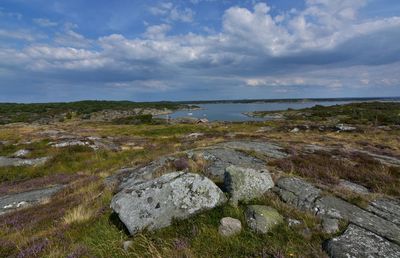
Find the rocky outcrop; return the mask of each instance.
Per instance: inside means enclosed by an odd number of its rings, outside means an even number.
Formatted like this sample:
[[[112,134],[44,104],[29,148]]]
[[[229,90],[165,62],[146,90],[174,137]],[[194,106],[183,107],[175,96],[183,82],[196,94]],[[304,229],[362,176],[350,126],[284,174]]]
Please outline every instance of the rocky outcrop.
[[[365,187],[361,185],[345,180],[341,179],[339,182],[338,186],[341,188],[346,190],[349,191],[360,194],[368,194],[369,192],[368,188]]]
[[[230,166],[226,168],[224,183],[224,188],[228,193],[230,197],[229,201],[232,205],[236,206],[239,201],[248,201],[256,198],[261,196],[275,185],[269,173],[266,169],[264,170],[256,170],[249,168],[243,168],[235,166]]]
[[[278,212],[278,211],[273,208],[268,206],[256,205],[252,205],[247,208],[245,215],[247,224],[250,228],[256,232],[265,234],[277,225],[283,223],[283,218]]]
[[[396,224],[396,225],[400,226],[400,200],[384,198],[380,198],[370,202],[370,203],[366,209],[370,212]]]
[[[226,202],[226,198],[223,192],[209,179],[200,175],[180,172],[173,172],[143,183],[127,185],[124,189],[113,197],[111,204],[112,209],[116,212],[129,231],[132,235],[144,229],[153,230],[169,226],[173,219],[184,219],[199,212],[213,208]]]
[[[299,178],[295,177],[285,177],[287,178],[282,178],[277,181],[277,188],[274,189],[278,194],[282,200],[292,205],[293,205],[302,210],[313,210],[316,199],[320,197],[321,191],[312,185]]]
[[[351,224],[341,236],[332,239],[328,241],[325,247],[326,250],[330,256],[330,257],[341,258],[374,257],[379,258],[383,257],[388,258],[395,258],[400,257],[400,246],[397,245],[374,233],[352,224]]]
[[[2,196],[0,198],[0,215],[9,212],[36,204],[40,203],[46,200],[62,189],[64,187],[61,185],[57,185],[51,187],[24,192]]]
[[[218,229],[219,234],[223,236],[229,237],[240,233],[242,229],[242,226],[240,220],[233,218],[229,217],[225,217],[220,220],[220,225]]]
[[[32,166],[41,165],[45,163],[49,158],[47,157],[37,158],[33,159],[13,158],[4,157],[0,157],[0,167],[15,166],[13,167],[24,166]]]
[[[360,239],[365,238],[366,241],[375,235],[381,239],[386,239],[384,242],[380,241],[370,241],[370,249],[372,254],[376,254],[374,250],[379,250],[388,243],[396,248],[400,246],[400,228],[398,224],[398,216],[400,212],[400,206],[398,201],[386,199],[379,199],[371,203],[366,210],[333,196],[327,195],[322,195],[319,189],[299,178],[291,177],[287,178],[278,179],[276,191],[282,200],[304,210],[308,210],[323,218],[323,224],[325,223],[327,233],[330,231],[335,232],[336,225],[330,223],[335,220],[343,219],[358,227],[362,228],[362,231],[357,231],[357,234],[353,234],[354,228],[350,228],[349,231],[342,236],[343,242],[347,244],[350,249],[354,246],[357,248],[361,248],[363,244],[359,244]],[[336,255],[337,251],[332,251],[332,257],[364,257],[363,255],[347,256]],[[332,240],[332,243],[339,240]],[[346,252],[352,253],[351,250]]]
[[[218,145],[220,146],[237,150],[248,151],[253,151],[268,157],[276,159],[284,158],[288,156],[288,155],[281,146],[278,145],[273,143],[268,142],[246,141],[233,141],[229,142],[226,142]]]

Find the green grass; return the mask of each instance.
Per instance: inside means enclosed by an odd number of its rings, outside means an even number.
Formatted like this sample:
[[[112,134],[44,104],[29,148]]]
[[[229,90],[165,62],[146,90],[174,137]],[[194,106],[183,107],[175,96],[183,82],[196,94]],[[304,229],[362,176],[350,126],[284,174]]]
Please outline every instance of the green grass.
[[[276,227],[270,232],[264,235],[253,232],[247,227],[244,216],[245,203],[236,208],[226,205],[202,213],[186,220],[176,221],[169,227],[153,232],[142,232],[130,238],[123,230],[116,225],[110,210],[101,216],[88,223],[74,225],[65,233],[70,243],[70,247],[80,244],[86,247],[88,255],[93,255],[97,257],[263,257],[325,257],[320,244],[326,237],[319,231],[318,220],[310,214],[301,212],[289,207],[270,194],[261,199],[251,203],[270,205],[276,208],[285,216],[302,221],[302,225],[291,228],[285,223]],[[244,230],[238,235],[230,237],[224,237],[218,234],[218,228],[220,219],[227,216],[237,218],[241,220]],[[122,243],[127,240],[133,240],[133,244],[128,252],[123,251]],[[300,233],[307,230],[311,233],[307,235]]]

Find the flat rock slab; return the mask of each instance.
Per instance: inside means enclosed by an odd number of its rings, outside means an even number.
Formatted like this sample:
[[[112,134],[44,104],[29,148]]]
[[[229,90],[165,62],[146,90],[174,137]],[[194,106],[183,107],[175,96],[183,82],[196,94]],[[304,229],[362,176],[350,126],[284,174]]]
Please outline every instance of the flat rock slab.
[[[319,216],[336,219],[343,219],[349,222],[372,232],[395,243],[400,244],[400,228],[395,222],[396,220],[390,220],[399,213],[399,207],[397,201],[382,200],[373,202],[369,207],[369,211],[360,208],[339,198],[329,195],[323,196],[320,190],[309,183],[297,177],[279,178],[275,190],[282,200],[303,210],[308,210]]]
[[[287,178],[282,178],[277,181],[277,188],[273,189],[278,193],[282,200],[292,205],[293,205],[302,210],[313,210],[315,200],[320,197],[321,190],[315,187],[311,184],[299,178],[295,177],[285,177]]]
[[[316,201],[315,209],[319,215],[326,215],[333,218],[342,219],[348,220],[350,222],[366,229],[390,240],[396,243],[400,244],[400,227],[393,223],[372,213],[366,211],[356,206],[336,197],[332,196],[324,196]]]
[[[230,142],[227,142],[219,144],[218,146],[235,149],[238,150],[249,151],[253,151],[261,154],[271,158],[277,159],[284,158],[288,156],[288,154],[284,152],[284,149],[280,146],[276,144],[267,142],[245,141],[234,141]]]
[[[49,158],[47,157],[38,158],[34,159],[28,159],[16,158],[0,157],[0,167],[15,166],[13,167],[22,166],[32,166],[44,164]]]
[[[57,185],[51,187],[40,189],[19,193],[4,196],[0,197],[0,214],[2,214],[21,208],[40,203],[45,200],[49,198],[62,189],[64,187],[61,185]]]
[[[213,148],[209,149],[189,151],[187,157],[192,158],[196,155],[206,160],[209,164],[207,171],[210,176],[221,181],[224,179],[225,168],[231,165],[233,165],[245,168],[261,169],[265,169],[265,162],[261,160],[239,151],[233,149],[227,148]]]
[[[132,235],[144,229],[153,230],[159,229],[171,225],[173,219],[184,219],[199,212],[213,208],[226,202],[227,200],[223,192],[209,179],[201,175],[179,172],[173,172],[152,180],[139,184],[134,184],[125,188],[113,197],[111,204],[111,208],[117,213],[120,219],[125,225]]]
[[[331,257],[338,258],[352,258],[365,257],[372,258],[374,257],[379,258],[383,257],[388,258],[396,258],[400,257],[400,246],[397,245],[376,234],[355,225],[351,224],[341,236],[332,239],[328,241],[325,247],[326,250]]]
[[[368,194],[369,192],[368,188],[365,187],[361,185],[345,180],[341,179],[338,186],[343,189],[356,193],[361,194]]]
[[[393,199],[381,198],[371,202],[367,208],[368,211],[396,224],[396,225],[400,226],[400,200],[396,199]]]

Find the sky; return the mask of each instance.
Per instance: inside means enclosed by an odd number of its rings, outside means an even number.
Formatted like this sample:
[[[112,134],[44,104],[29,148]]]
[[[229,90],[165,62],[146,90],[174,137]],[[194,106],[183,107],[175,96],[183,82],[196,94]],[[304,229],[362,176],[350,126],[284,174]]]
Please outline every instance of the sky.
[[[0,0],[0,102],[35,102],[70,101],[88,99],[145,101],[283,98],[386,97],[400,96],[400,0],[269,0],[265,1],[243,0],[173,0],[169,1],[153,0],[98,0],[94,1],[74,0]]]

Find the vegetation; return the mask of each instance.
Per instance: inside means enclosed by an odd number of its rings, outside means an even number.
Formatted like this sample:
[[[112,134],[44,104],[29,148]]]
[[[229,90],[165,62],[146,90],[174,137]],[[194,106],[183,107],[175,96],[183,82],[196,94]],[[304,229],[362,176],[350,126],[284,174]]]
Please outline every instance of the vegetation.
[[[317,105],[313,107],[299,110],[289,110],[280,112],[289,120],[294,121],[298,120],[319,122],[324,121],[333,121],[338,123],[359,124],[388,125],[400,125],[400,102],[363,102],[361,103],[353,103],[344,105],[324,106]],[[262,117],[269,114],[278,112],[261,111],[257,112],[253,115]]]
[[[174,110],[187,107],[186,105],[170,102],[141,102],[119,101],[78,101],[80,102],[58,103],[36,103],[28,104],[6,103],[0,103],[0,124],[3,124],[19,122],[30,122],[37,121],[41,119],[52,119],[56,117],[64,119],[71,119],[74,114],[83,118],[92,113],[107,110],[127,110],[139,108],[164,109]]]
[[[122,168],[144,165],[160,156],[176,153],[180,158],[166,164],[160,174],[173,170],[187,170],[197,173],[204,173],[208,161],[201,158],[190,160],[180,154],[184,150],[211,145],[226,140],[263,140],[279,142],[292,156],[274,161],[253,152],[247,153],[265,160],[274,176],[291,174],[303,177],[312,182],[326,187],[325,191],[335,192],[339,179],[345,179],[366,186],[375,194],[399,197],[400,193],[400,170],[381,163],[367,155],[351,151],[356,148],[382,155],[400,157],[400,129],[394,126],[387,132],[374,125],[398,123],[394,114],[399,114],[398,103],[373,103],[328,107],[316,107],[300,111],[285,111],[285,116],[295,120],[240,123],[181,124],[160,124],[148,115],[134,116],[109,122],[93,122],[74,119],[78,111],[72,108],[64,122],[47,125],[40,124],[32,125],[15,124],[0,126],[0,156],[12,156],[17,150],[26,149],[31,151],[26,158],[51,157],[45,164],[34,167],[0,167],[0,196],[61,184],[67,186],[45,203],[0,216],[0,256],[5,257],[250,257],[325,257],[321,244],[332,236],[321,233],[319,219],[309,213],[300,211],[282,202],[272,192],[249,203],[268,205],[277,209],[285,218],[299,220],[302,224],[290,226],[286,223],[275,228],[265,236],[248,230],[243,214],[247,203],[240,203],[238,208],[225,205],[182,221],[175,221],[172,226],[153,232],[143,232],[133,237],[128,235],[109,207],[114,191],[104,184],[104,179]],[[94,136],[102,140],[112,141],[122,147],[119,151],[104,149],[94,150],[87,146],[74,146],[55,148],[51,143],[72,135],[76,138]],[[319,125],[330,121],[351,123],[364,130],[350,133],[338,133],[330,131],[304,130],[291,134],[286,128],[296,123],[311,122]],[[238,218],[244,226],[241,234],[228,238],[221,237],[217,232],[220,219],[226,216]],[[304,153],[299,150],[307,144],[334,146],[344,151]],[[345,195],[347,199],[361,206],[366,202],[365,198],[355,195]],[[133,240],[132,246],[126,251],[122,248],[123,241]],[[61,136],[50,136],[45,132],[50,130],[62,132]],[[189,136],[193,133],[201,133],[204,135],[193,138]]]

